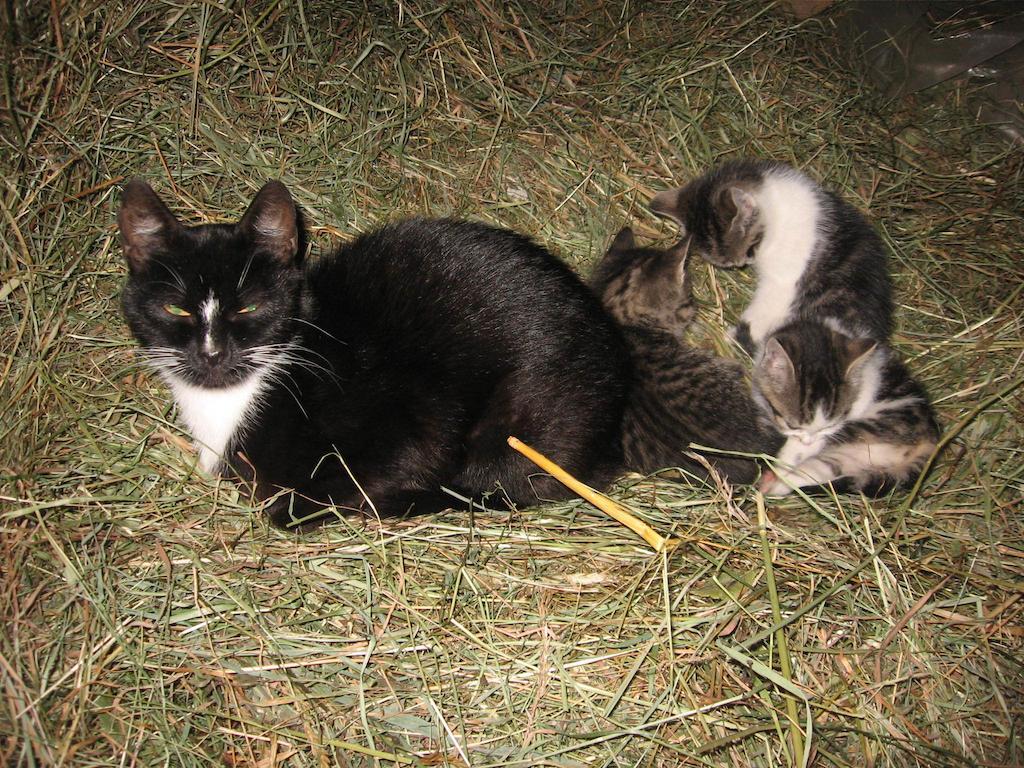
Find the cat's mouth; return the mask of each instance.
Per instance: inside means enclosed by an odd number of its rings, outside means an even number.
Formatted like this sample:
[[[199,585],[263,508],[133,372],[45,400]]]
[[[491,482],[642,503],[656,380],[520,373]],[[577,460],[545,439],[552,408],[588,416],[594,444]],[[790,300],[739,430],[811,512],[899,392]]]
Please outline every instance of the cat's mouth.
[[[212,367],[207,370],[194,372],[194,380],[189,382],[196,386],[207,388],[223,388],[232,386],[241,382],[247,372],[233,367]]]
[[[166,379],[174,380],[196,387],[214,389],[226,388],[237,385],[251,375],[253,366],[239,360],[233,355],[221,355],[211,359],[208,355],[191,355],[173,348],[148,348],[144,352],[147,363]]]

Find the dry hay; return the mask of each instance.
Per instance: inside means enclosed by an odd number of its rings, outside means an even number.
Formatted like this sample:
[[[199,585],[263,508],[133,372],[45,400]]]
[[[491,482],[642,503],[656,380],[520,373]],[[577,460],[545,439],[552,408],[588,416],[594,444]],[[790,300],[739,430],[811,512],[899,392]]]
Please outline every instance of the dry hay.
[[[762,3],[510,3],[348,3],[11,2],[4,3],[0,297],[5,330],[1,336],[0,760],[6,765],[275,766],[383,765],[534,766],[1018,765],[1024,762],[1022,477],[1022,154],[970,120],[957,83],[913,100],[885,104],[859,79],[827,16],[799,24]],[[727,156],[770,156],[796,163],[871,213],[891,246],[900,299],[897,344],[934,394],[949,443],[918,493],[874,502],[858,498],[770,502],[761,520],[751,491],[627,477],[615,496],[684,545],[662,557],[582,502],[471,517],[454,513],[382,525],[344,524],[299,538],[270,530],[231,486],[201,477],[162,386],[140,366],[116,305],[123,270],[113,224],[118,184],[143,173],[190,222],[236,217],[266,177],[282,177],[301,203],[317,247],[406,212],[465,215],[522,229],[585,271],[620,225],[631,222],[644,237],[667,240],[673,232],[644,209],[649,195]],[[697,268],[703,343],[728,351],[722,331],[750,295],[752,276]]]

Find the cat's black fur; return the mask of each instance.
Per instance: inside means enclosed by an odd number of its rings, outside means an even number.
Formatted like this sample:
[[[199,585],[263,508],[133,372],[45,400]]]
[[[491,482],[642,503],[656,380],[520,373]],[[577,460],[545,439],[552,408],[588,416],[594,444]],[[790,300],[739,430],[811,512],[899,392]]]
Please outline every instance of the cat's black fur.
[[[637,247],[631,229],[621,231],[591,277],[590,285],[623,327],[633,360],[633,376],[623,422],[623,450],[627,467],[647,473],[667,467],[679,467],[699,476],[706,476],[705,466],[690,454],[702,452],[690,444],[726,451],[755,454],[773,454],[784,441],[755,403],[741,365],[684,343],[683,334],[696,312],[687,271],[688,244],[685,240],[669,250]],[[754,460],[705,451],[702,456],[731,482],[752,483],[759,470]]]
[[[893,307],[891,282],[887,265],[887,249],[875,229],[860,211],[804,174],[783,163],[769,160],[737,160],[722,164],[682,187],[659,193],[652,199],[651,208],[679,222],[695,253],[719,267],[756,266],[759,287],[736,327],[736,338],[752,356],[772,331],[798,318],[832,319],[850,335],[884,342],[891,334]],[[817,218],[815,237],[795,237],[801,224]],[[805,262],[798,275],[792,275],[796,262]]]
[[[364,235],[310,266],[300,263],[295,207],[283,184],[269,182],[237,225],[182,226],[144,182],[132,181],[125,189],[118,220],[130,273],[123,294],[123,311],[135,336],[174,391],[181,408],[196,393],[207,413],[210,391],[221,391],[264,369],[264,389],[221,453],[206,453],[212,471],[231,469],[253,481],[260,499],[278,496],[267,508],[273,522],[287,526],[318,518],[330,503],[343,510],[368,510],[367,497],[379,516],[438,510],[453,505],[442,487],[476,498],[495,490],[498,502],[521,504],[568,496],[566,490],[505,445],[508,435],[517,436],[589,484],[604,486],[621,468],[619,433],[631,363],[620,331],[597,300],[568,268],[538,245],[513,232],[456,220],[411,219]]]

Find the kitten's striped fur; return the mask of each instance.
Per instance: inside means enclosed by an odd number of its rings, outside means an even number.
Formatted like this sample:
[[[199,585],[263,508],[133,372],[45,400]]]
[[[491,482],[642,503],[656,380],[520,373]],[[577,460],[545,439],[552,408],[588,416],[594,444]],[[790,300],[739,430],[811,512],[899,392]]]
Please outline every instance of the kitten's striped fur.
[[[637,247],[632,233],[628,228],[619,233],[591,279],[591,285],[623,329],[633,359],[634,371],[623,423],[623,450],[627,467],[649,473],[667,467],[680,467],[700,476],[707,473],[690,444],[728,451],[761,454],[773,454],[783,440],[757,407],[740,365],[684,343],[683,336],[696,311],[687,270],[688,243],[684,241],[667,251]],[[752,483],[759,471],[755,461],[706,451],[702,456],[733,482]]]
[[[754,264],[758,277],[756,291],[735,329],[736,338],[756,360],[755,385],[759,399],[787,438],[779,453],[775,471],[762,478],[763,491],[782,496],[795,487],[830,486],[836,490],[880,494],[915,481],[938,441],[938,429],[924,389],[914,380],[887,344],[891,330],[893,306],[885,245],[865,217],[852,206],[790,166],[775,161],[736,161],[723,164],[683,187],[655,195],[651,208],[677,220],[705,260],[723,268]]]

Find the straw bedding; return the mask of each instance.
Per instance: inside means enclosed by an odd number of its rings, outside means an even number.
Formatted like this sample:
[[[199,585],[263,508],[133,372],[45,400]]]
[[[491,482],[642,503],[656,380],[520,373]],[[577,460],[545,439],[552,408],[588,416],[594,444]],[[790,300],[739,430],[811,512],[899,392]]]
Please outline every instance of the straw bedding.
[[[1022,154],[962,109],[967,86],[955,83],[908,100],[884,104],[856,73],[856,58],[837,41],[829,14],[798,24],[770,4],[685,3],[350,3],[11,2],[4,3],[0,296],[0,625],[0,762],[6,765],[273,766],[385,765],[534,766],[1020,765],[1024,760],[1024,589],[1021,242]],[[896,344],[933,394],[945,431],[945,449],[918,490],[893,498],[759,501],[750,489],[626,477],[613,495],[681,546],[661,555],[582,501],[495,514],[452,513],[379,525],[350,522],[297,538],[270,529],[234,487],[202,477],[162,385],[138,361],[116,305],[123,269],[114,223],[118,185],[141,173],[188,222],[232,220],[267,177],[282,178],[301,204],[315,250],[401,214],[461,215],[521,229],[586,273],[620,225],[630,223],[642,238],[668,242],[675,232],[645,209],[650,196],[720,160],[743,155],[776,157],[802,167],[871,215],[891,249],[899,302]],[[752,275],[696,266],[701,313],[693,342],[734,354],[723,333],[751,293]]]

